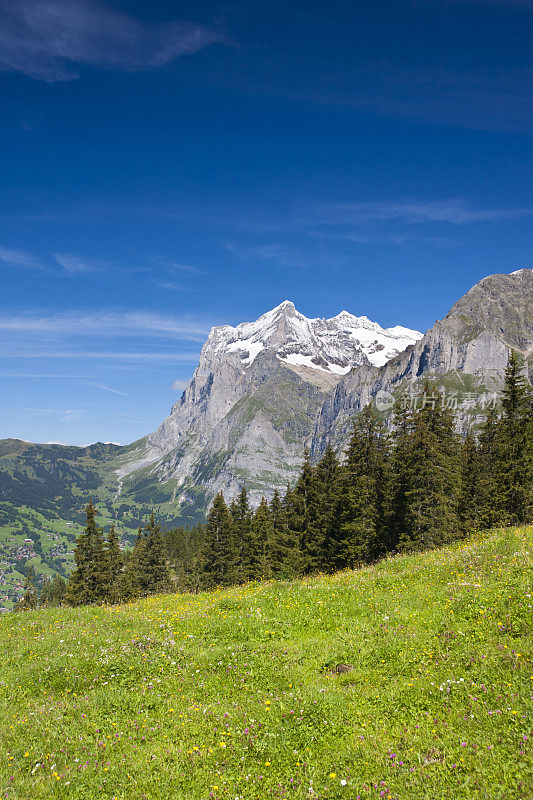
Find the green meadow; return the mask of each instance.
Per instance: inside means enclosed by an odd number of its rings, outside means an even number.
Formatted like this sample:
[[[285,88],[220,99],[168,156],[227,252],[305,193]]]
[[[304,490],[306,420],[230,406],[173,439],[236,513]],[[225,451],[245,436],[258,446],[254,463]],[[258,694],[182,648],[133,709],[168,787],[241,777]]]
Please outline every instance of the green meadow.
[[[22,800],[57,797],[90,800],[185,800],[289,798],[420,800],[529,800],[533,797],[532,716],[533,671],[531,574],[533,531],[533,527],[497,529],[438,551],[388,558],[375,566],[296,581],[258,583],[194,595],[155,596],[122,606],[49,609],[5,615],[0,619],[1,675],[0,797]]]

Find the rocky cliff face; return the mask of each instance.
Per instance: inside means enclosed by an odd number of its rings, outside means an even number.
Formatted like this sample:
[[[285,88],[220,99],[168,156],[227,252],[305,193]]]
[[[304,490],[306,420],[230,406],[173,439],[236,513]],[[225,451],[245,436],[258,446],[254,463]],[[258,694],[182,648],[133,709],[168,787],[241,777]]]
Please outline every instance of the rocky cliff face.
[[[450,396],[455,393],[459,415],[460,423],[464,427],[480,419],[483,405],[494,392],[500,389],[510,348],[517,349],[530,363],[533,353],[533,269],[523,269],[507,275],[494,275],[483,279],[455,304],[443,320],[438,322],[417,342],[379,368],[367,365],[352,371],[341,379],[319,411],[311,445],[312,456],[318,457],[329,440],[340,449],[347,440],[351,418],[368,402],[386,403],[387,397],[416,392],[424,380],[430,377]]]
[[[206,498],[221,489],[229,496],[235,494],[244,483],[255,500],[271,495],[275,487],[282,488],[298,474],[303,448],[314,428],[317,413],[341,377],[354,369],[383,364],[423,335],[400,326],[385,329],[365,317],[356,317],[344,311],[332,319],[307,319],[287,301],[253,322],[214,328],[202,350],[198,367],[190,384],[167,418],[155,432],[139,442],[120,467],[121,491],[135,492],[136,480],[173,486],[170,502],[192,503],[200,490]]]

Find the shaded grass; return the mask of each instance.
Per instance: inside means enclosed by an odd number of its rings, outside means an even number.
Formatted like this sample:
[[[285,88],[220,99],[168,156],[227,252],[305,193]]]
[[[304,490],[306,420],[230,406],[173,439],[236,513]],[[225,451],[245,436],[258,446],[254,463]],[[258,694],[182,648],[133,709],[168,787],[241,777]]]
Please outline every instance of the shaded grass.
[[[166,595],[118,607],[49,610],[10,615],[0,620],[0,642],[2,647],[0,793],[7,798],[195,798],[385,798],[396,800],[476,798],[491,800],[525,800],[533,795],[531,744],[531,556],[533,528],[498,530],[432,553],[391,558],[371,568],[291,582],[270,582],[197,595]],[[347,674],[335,673],[337,663],[353,667]]]

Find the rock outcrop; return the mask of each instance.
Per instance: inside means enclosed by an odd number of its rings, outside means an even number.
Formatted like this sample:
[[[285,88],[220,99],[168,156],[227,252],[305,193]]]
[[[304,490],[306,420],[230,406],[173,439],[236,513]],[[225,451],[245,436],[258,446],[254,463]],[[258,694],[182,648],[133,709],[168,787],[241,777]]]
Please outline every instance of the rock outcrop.
[[[348,437],[350,419],[366,404],[387,395],[393,397],[419,390],[421,382],[430,377],[449,394],[455,393],[460,424],[465,427],[479,418],[484,398],[500,389],[510,348],[517,350],[530,362],[533,354],[533,269],[523,269],[507,275],[494,275],[484,278],[456,303],[442,321],[438,321],[421,339],[381,367],[362,366],[343,377],[320,409],[311,444],[312,455],[317,458],[330,440],[340,449]]]

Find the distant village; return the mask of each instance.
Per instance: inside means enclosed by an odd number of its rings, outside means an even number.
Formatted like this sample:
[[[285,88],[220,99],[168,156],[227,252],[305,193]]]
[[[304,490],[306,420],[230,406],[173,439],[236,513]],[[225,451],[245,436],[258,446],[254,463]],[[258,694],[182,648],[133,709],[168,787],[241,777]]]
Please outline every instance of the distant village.
[[[59,534],[47,533],[46,538],[51,545],[44,554],[40,547],[40,539],[25,537],[22,542],[0,542],[0,614],[8,612],[22,595],[24,590],[25,578],[24,571],[28,562],[32,562],[37,574],[43,575],[44,571],[39,567],[43,564],[55,572],[69,571],[69,567],[73,560],[73,543],[64,541],[64,536]],[[56,569],[61,563],[66,567],[62,570]]]

